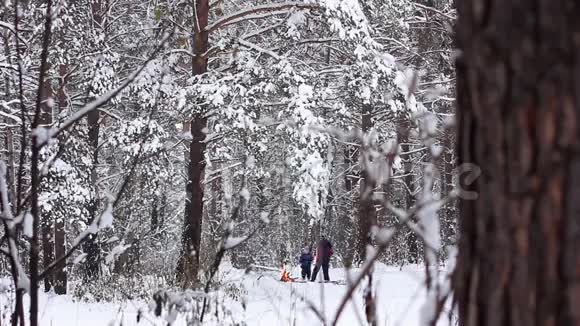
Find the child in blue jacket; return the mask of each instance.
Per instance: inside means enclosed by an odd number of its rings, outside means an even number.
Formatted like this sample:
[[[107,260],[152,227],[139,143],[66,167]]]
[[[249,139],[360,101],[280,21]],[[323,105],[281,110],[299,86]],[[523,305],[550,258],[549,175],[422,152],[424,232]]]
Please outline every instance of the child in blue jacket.
[[[302,253],[299,258],[299,262],[301,267],[301,275],[303,280],[308,280],[311,276],[311,264],[313,260],[313,256],[312,256],[308,247],[306,247],[302,249]]]

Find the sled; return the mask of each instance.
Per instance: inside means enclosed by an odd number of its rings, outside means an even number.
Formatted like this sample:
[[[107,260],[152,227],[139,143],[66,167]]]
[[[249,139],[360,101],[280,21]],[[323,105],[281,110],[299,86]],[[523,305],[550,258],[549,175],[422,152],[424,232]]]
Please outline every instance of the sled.
[[[298,278],[297,278],[292,282],[297,283],[308,283],[311,282],[307,280],[303,280]]]
[[[344,280],[333,280],[329,281],[317,281],[316,283],[328,284],[341,285],[347,285],[346,281]]]
[[[300,278],[293,278],[292,281],[289,282],[294,283],[298,283],[302,284],[306,283],[319,284],[324,284],[343,285],[347,285],[346,281],[342,280],[322,281],[314,281],[314,282],[307,280],[303,280]],[[285,281],[279,280],[282,282],[288,282],[290,281]]]

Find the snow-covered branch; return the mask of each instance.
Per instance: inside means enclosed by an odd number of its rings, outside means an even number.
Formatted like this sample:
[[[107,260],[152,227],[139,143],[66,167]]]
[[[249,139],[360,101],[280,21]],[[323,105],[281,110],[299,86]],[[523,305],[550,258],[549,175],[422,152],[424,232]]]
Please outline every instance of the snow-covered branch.
[[[3,28],[8,30],[13,34],[18,37],[21,42],[26,43],[26,40],[18,33],[17,32],[15,27],[14,26],[14,25],[1,21],[0,22],[0,28]]]
[[[250,7],[223,17],[206,27],[206,31],[210,33],[222,27],[232,24],[232,23],[246,20],[264,18],[273,15],[285,13],[290,9],[316,9],[320,7],[314,3],[294,2],[285,2],[283,3],[269,4]],[[263,14],[262,16],[258,14]]]
[[[414,5],[421,8],[426,10],[431,11],[444,17],[450,20],[450,21],[454,21],[458,18],[447,13],[445,13],[439,10],[429,6],[421,4],[417,2],[413,2],[413,6]]]
[[[49,137],[39,144],[41,146],[46,145],[50,138],[53,138],[69,128],[82,118],[89,114],[92,111],[96,110],[110,101],[126,88],[144,71],[147,66],[157,55],[174,33],[168,33],[162,40],[159,45],[140,67],[128,76],[123,83],[116,88],[106,93],[77,111],[61,124],[59,128],[53,132],[50,133]]]
[[[265,49],[250,42],[246,41],[242,39],[237,40],[241,46],[242,45],[249,48],[268,55],[272,57],[277,60],[282,60],[282,59],[279,55],[272,51],[267,49]]]
[[[38,278],[43,279],[52,273],[61,263],[67,259],[92,235],[96,234],[102,229],[112,226],[113,220],[113,213],[112,215],[113,208],[112,203],[108,203],[107,207],[105,209],[98,217],[94,219],[90,225],[75,238],[70,249],[63,256],[59,257],[52,262],[39,274]]]
[[[283,23],[285,22],[279,22],[281,23],[273,24],[272,24],[264,28],[256,30],[247,34],[244,35],[240,38],[245,40],[260,35],[269,31],[277,28],[285,24]]]

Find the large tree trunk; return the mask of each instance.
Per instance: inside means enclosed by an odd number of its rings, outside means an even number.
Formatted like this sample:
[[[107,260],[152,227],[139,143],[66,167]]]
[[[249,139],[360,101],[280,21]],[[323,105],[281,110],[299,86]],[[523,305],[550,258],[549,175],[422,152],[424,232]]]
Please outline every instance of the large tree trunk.
[[[204,112],[199,112],[193,116],[190,129],[192,138],[189,151],[188,178],[186,189],[186,200],[181,252],[178,264],[177,279],[182,287],[192,287],[197,283],[198,278],[202,224],[203,218],[203,199],[204,191],[202,182],[205,168],[204,154],[206,148],[204,131],[207,125],[207,119]],[[201,75],[207,71],[207,56],[202,55],[208,50],[208,33],[205,29],[208,23],[209,7],[208,0],[198,0],[195,4],[195,12],[198,16],[194,18],[192,42],[193,44],[192,75]]]
[[[476,200],[461,200],[461,236],[454,287],[461,325],[580,325],[580,158],[578,150],[580,146],[580,79],[580,55],[579,30],[580,2],[559,0],[524,1],[520,0],[486,1],[458,0],[460,18],[457,26],[458,38],[462,54],[457,64],[458,90],[458,150],[459,164],[474,163],[482,169],[482,175],[471,185],[466,184],[466,172],[460,180],[462,188],[479,193]]]

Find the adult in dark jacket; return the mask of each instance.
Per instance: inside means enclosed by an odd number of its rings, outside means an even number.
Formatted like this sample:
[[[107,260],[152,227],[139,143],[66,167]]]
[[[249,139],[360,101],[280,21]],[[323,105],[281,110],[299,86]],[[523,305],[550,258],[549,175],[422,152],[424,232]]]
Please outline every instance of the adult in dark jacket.
[[[301,267],[301,275],[303,280],[307,280],[310,279],[311,275],[311,264],[313,260],[313,256],[311,255],[310,250],[308,247],[302,248],[302,252],[299,258],[299,262]]]
[[[329,265],[330,259],[333,254],[332,246],[331,242],[324,237],[322,237],[317,247],[316,259],[315,266],[311,279],[311,281],[315,281],[318,273],[321,267],[322,267],[324,279],[325,281],[329,281]]]

